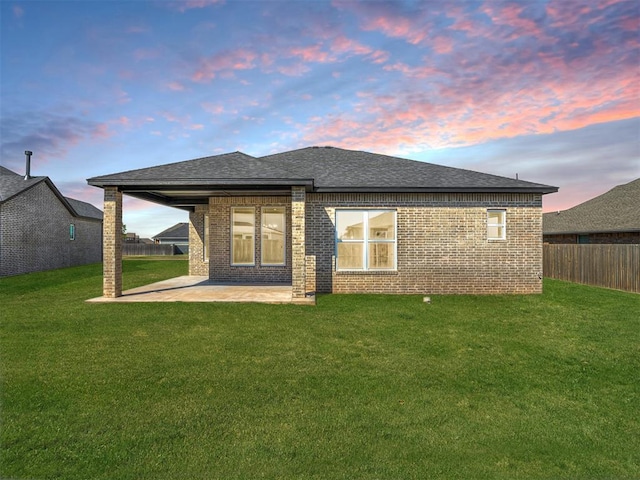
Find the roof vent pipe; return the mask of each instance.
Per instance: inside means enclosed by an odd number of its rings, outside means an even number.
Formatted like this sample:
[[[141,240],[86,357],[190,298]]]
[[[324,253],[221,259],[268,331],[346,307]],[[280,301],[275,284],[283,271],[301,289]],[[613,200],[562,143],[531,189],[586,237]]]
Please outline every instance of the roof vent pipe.
[[[31,177],[30,170],[31,162],[31,158],[32,152],[27,150],[26,152],[25,150],[26,160],[26,167],[24,180],[29,180]]]

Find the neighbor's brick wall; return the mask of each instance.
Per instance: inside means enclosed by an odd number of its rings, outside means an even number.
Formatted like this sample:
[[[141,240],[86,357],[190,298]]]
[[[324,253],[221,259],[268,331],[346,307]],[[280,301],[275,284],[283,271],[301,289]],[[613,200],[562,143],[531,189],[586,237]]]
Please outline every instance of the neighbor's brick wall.
[[[102,221],[74,217],[65,207],[45,182],[42,182],[0,205],[0,276],[6,276],[100,262],[102,258]],[[70,240],[69,227],[71,223],[75,224],[75,240]]]
[[[540,293],[542,288],[542,231],[541,195],[536,194],[307,194],[307,255],[315,257],[316,287],[317,292],[352,293],[363,292],[396,293]],[[335,272],[334,267],[334,232],[335,212],[336,208],[388,208],[397,210],[398,267],[396,272],[357,273]],[[486,237],[486,208],[505,208],[507,212],[507,239],[503,241],[488,241]]]
[[[209,215],[211,224],[210,233],[210,249],[209,276],[212,280],[222,282],[273,283],[290,283],[292,278],[291,268],[292,248],[291,225],[291,197],[285,196],[257,196],[253,197],[211,197],[209,201]],[[261,206],[284,206],[287,224],[286,247],[286,266],[261,266],[261,218],[260,211]],[[255,206],[256,244],[255,266],[231,266],[231,207]]]

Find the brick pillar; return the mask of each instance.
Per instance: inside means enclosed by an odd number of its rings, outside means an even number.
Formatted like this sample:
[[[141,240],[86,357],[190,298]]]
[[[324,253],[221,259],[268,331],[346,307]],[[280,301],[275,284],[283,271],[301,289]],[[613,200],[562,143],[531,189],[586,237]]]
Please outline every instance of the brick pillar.
[[[122,295],[122,194],[117,187],[104,187],[104,194],[103,235],[103,296],[109,298],[115,298]]]
[[[305,252],[305,187],[292,186],[291,211],[292,247],[292,298],[304,298],[306,293],[306,286],[305,265],[306,261]]]
[[[205,251],[204,247],[205,233],[205,219],[207,219],[208,210],[208,206],[197,206],[195,212],[189,213],[189,275],[209,275],[209,263],[205,259],[204,255]]]

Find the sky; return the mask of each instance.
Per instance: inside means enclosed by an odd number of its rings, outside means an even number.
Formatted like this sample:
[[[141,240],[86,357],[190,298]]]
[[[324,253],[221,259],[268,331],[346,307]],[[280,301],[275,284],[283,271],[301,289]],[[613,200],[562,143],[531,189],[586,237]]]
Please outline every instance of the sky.
[[[162,0],[96,1],[0,1],[0,164],[23,175],[26,149],[33,151],[31,174],[50,177],[63,195],[92,203],[102,210],[103,190],[86,185],[86,178],[233,151],[259,156],[315,145],[326,145],[385,154],[557,186],[560,192],[543,196],[543,211],[565,210],[640,176],[640,2],[636,0],[546,0],[300,1]],[[124,197],[124,221],[128,231],[149,238],[179,222],[189,221],[187,212]]]

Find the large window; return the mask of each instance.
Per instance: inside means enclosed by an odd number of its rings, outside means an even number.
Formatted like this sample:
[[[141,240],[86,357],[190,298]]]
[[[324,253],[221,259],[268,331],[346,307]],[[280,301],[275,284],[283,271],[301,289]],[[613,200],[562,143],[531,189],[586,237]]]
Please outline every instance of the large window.
[[[361,270],[365,271],[380,270],[396,270],[396,212],[391,210],[336,210],[336,270]]]
[[[506,210],[487,210],[487,240],[502,240],[506,239]]]
[[[284,207],[263,207],[261,211],[261,264],[269,266],[280,265],[285,265],[286,216]]]
[[[231,265],[255,265],[255,209],[252,207],[236,207],[232,209],[232,228]]]

